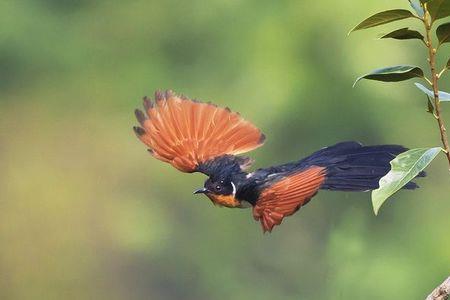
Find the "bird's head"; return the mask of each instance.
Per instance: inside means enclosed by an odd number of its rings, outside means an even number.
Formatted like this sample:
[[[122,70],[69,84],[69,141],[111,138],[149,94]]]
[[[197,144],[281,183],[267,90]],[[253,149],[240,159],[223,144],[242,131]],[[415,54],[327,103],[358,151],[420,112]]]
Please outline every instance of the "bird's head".
[[[203,188],[194,191],[194,194],[204,194],[210,198],[213,203],[221,206],[232,207],[241,207],[241,202],[235,198],[237,190],[236,186],[229,177],[225,176],[220,176],[216,177],[211,177],[206,180]]]

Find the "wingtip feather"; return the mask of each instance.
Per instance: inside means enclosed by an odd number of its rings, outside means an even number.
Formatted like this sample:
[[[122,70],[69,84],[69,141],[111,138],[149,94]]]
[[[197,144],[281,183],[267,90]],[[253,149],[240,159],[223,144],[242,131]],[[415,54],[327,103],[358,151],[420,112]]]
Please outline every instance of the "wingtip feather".
[[[135,133],[139,138],[146,133],[144,129],[138,126],[134,126],[133,129]]]
[[[150,97],[145,96],[143,99],[143,105],[145,109],[146,113],[147,112],[152,109],[154,105]]]
[[[260,135],[261,134],[259,141],[260,144],[263,144],[265,142],[266,138],[265,133],[264,135],[261,131]]]
[[[163,91],[157,90],[155,92],[154,98],[155,96],[155,102],[158,103],[160,101],[165,100],[165,93],[161,92]]]
[[[144,122],[148,119],[147,118],[144,113],[140,110],[139,109],[135,109],[135,114],[136,118],[141,125],[142,126],[144,126]]]

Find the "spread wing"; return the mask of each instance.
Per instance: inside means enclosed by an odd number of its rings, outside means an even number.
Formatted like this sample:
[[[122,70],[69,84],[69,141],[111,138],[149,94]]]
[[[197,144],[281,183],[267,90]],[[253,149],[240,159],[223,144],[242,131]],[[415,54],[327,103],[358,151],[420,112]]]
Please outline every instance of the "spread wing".
[[[227,108],[222,108],[210,103],[204,103],[192,100],[182,96],[178,96],[168,90],[166,93],[156,92],[154,102],[148,98],[144,98],[145,113],[139,110],[134,111],[141,127],[134,127],[134,131],[142,142],[149,147],[149,151],[155,158],[169,163],[180,171],[187,172],[205,171],[200,166],[206,162],[222,156],[229,157],[255,149],[263,144],[265,137],[257,127],[245,120],[237,113],[231,111]]]
[[[290,174],[277,180],[262,190],[257,201],[253,209],[253,215],[256,221],[260,221],[264,232],[271,231],[275,225],[281,224],[283,218],[294,214],[299,208],[305,204],[315,195],[325,179],[325,167],[312,166],[307,169]]]

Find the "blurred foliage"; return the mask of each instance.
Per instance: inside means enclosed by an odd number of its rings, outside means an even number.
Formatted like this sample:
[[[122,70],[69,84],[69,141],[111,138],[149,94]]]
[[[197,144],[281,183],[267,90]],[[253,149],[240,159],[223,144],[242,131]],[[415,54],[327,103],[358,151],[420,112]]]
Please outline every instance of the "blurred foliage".
[[[231,107],[259,126],[268,137],[266,145],[252,153],[260,167],[297,159],[322,147],[344,140],[357,140],[367,144],[398,143],[413,148],[440,144],[434,123],[427,114],[417,113],[426,109],[426,99],[410,84],[386,85],[381,90],[376,83],[364,82],[356,90],[351,87],[355,75],[378,66],[421,61],[424,53],[417,53],[415,45],[395,41],[367,42],[367,36],[353,35],[350,43],[345,34],[362,17],[385,8],[402,6],[406,0],[361,2],[345,0],[310,2],[289,0],[135,1],[105,1],[8,0],[0,2],[0,279],[0,299],[347,299],[421,299],[449,273],[450,260],[448,171],[443,157],[434,162],[427,178],[419,180],[421,190],[399,192],[380,217],[373,217],[368,194],[320,192],[312,202],[268,236],[262,234],[250,211],[214,208],[206,198],[191,195],[192,190],[203,184],[204,176],[182,174],[165,164],[150,158],[130,129],[135,124],[133,109],[141,104],[141,97],[158,89],[169,88],[192,97]],[[441,80],[442,90],[449,90],[450,80],[448,76]],[[387,25],[386,33],[396,29]],[[450,120],[448,109],[444,118]]]

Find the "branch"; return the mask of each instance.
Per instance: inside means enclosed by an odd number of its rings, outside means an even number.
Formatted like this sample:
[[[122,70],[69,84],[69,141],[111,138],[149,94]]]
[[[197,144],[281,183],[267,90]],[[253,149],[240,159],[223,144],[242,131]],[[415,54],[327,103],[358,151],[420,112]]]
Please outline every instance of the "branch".
[[[448,139],[444,122],[441,115],[441,108],[440,104],[438,84],[439,76],[436,71],[436,55],[437,49],[434,48],[432,42],[431,33],[432,21],[429,14],[427,9],[427,5],[424,6],[425,11],[425,15],[423,21],[425,26],[426,38],[426,44],[428,48],[429,52],[429,57],[428,59],[431,71],[432,79],[431,85],[432,85],[434,97],[435,115],[438,123],[441,139],[447,158],[449,164],[450,166],[450,147]]]
[[[448,277],[445,281],[432,292],[426,299],[427,300],[445,300],[449,299],[450,295],[450,277]]]

